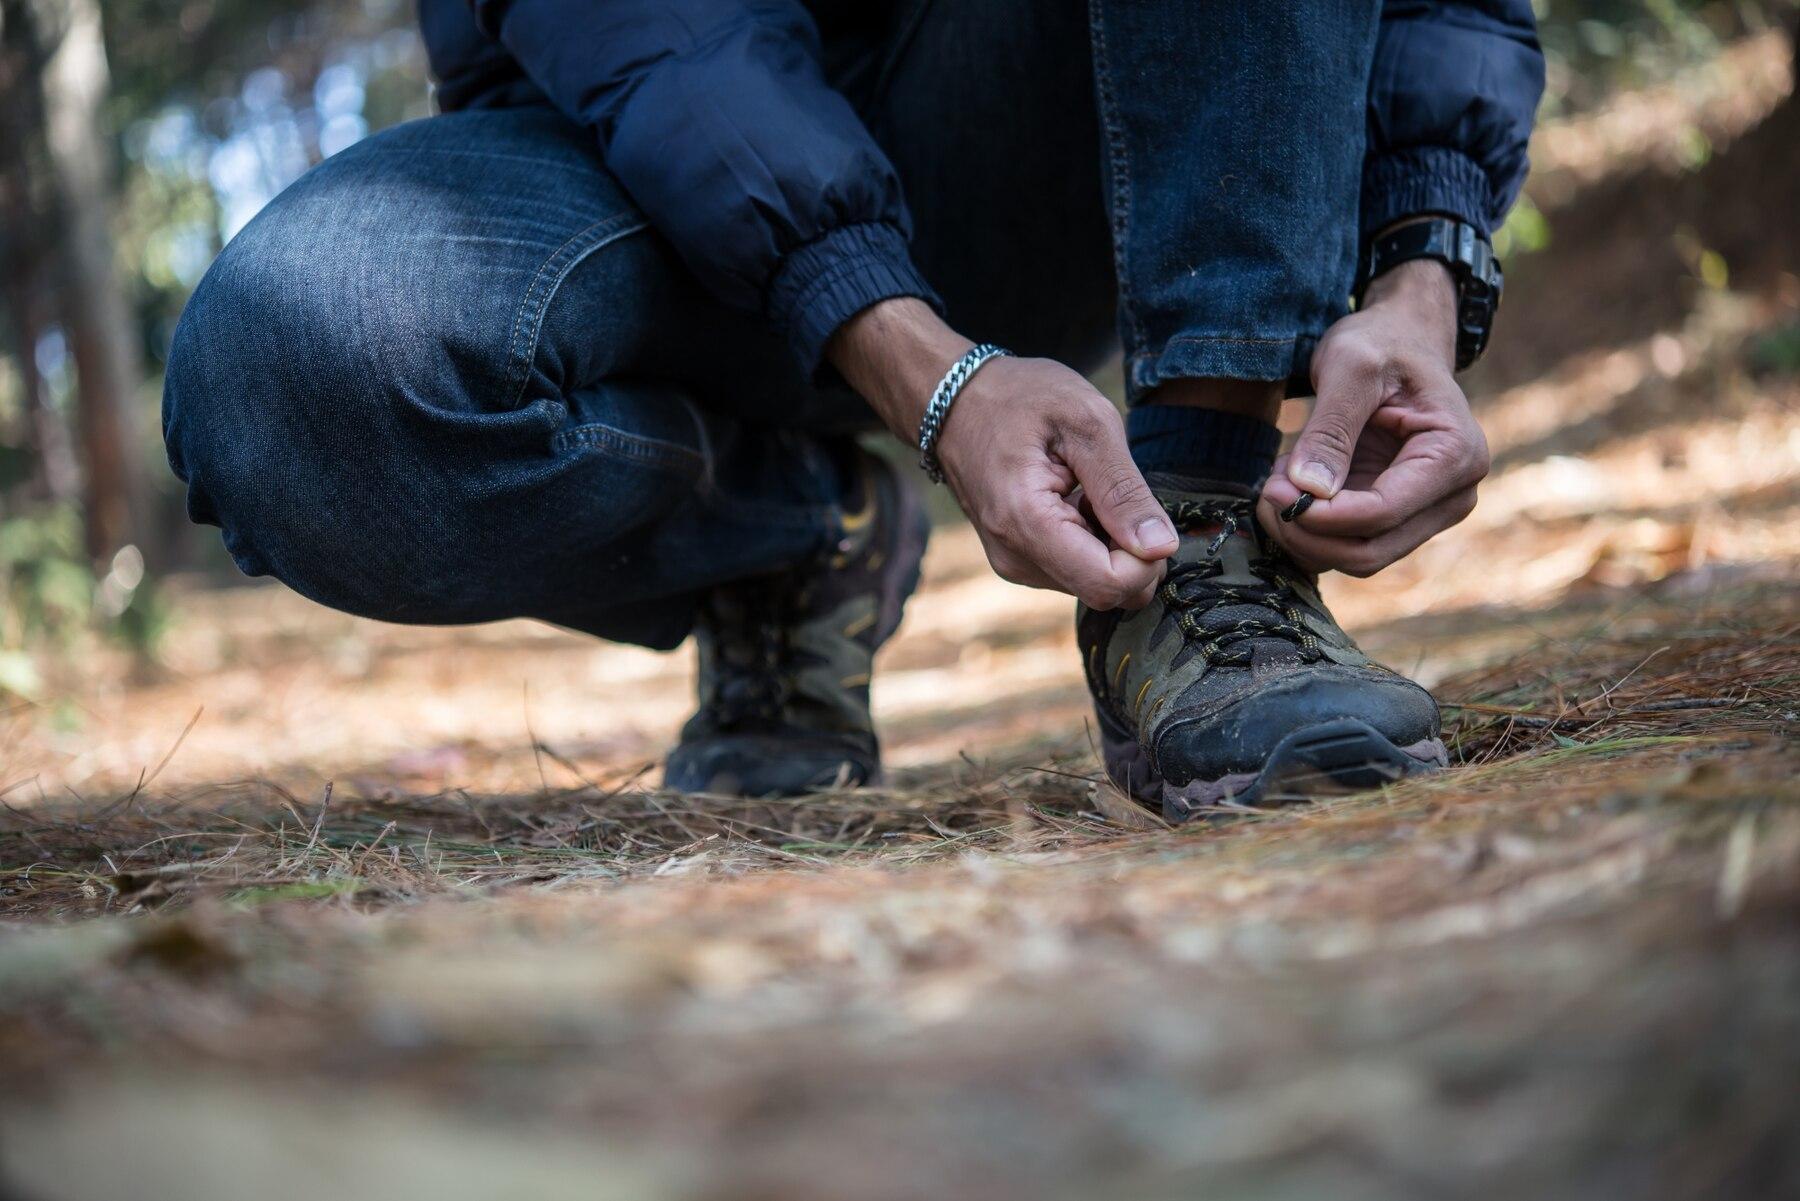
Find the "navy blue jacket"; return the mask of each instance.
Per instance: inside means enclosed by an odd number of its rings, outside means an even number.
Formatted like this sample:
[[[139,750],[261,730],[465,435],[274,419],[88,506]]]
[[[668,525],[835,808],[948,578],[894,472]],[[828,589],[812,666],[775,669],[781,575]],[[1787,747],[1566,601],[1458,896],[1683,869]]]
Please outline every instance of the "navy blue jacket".
[[[827,339],[844,320],[876,301],[901,294],[936,299],[908,254],[910,223],[898,176],[857,115],[858,44],[870,47],[888,21],[888,3],[854,0],[421,0],[421,23],[444,110],[548,101],[593,131],[607,167],[710,291],[731,305],[761,311],[786,334],[805,367],[817,368]],[[1544,78],[1530,0],[1386,0],[1368,99],[1362,222],[1365,235],[1407,214],[1449,213],[1490,230],[1500,222],[1524,182],[1528,136]]]

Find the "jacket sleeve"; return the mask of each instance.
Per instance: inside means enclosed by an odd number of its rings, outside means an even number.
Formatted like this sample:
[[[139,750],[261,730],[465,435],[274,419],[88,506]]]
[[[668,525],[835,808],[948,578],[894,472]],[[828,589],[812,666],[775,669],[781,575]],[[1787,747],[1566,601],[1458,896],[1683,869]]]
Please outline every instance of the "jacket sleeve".
[[[501,43],[558,108],[593,131],[606,166],[709,290],[729,305],[763,312],[784,334],[808,373],[818,370],[826,341],[842,322],[878,300],[909,294],[939,303],[908,255],[910,223],[897,174],[845,98],[824,79],[818,31],[798,0],[472,0],[481,30]]]
[[[1544,62],[1530,0],[1385,0],[1371,79],[1367,115],[1368,148],[1362,184],[1361,229],[1365,239],[1402,217],[1428,213],[1453,215],[1492,234],[1518,196],[1526,175],[1529,137],[1544,84]]]

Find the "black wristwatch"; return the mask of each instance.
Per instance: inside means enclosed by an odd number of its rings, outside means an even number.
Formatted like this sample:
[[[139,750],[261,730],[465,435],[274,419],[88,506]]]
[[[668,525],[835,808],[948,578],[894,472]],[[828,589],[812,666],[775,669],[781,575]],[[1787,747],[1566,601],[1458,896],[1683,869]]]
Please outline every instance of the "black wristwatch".
[[[1369,281],[1404,262],[1427,257],[1444,263],[1456,280],[1458,291],[1456,366],[1459,371],[1472,365],[1485,350],[1502,294],[1504,273],[1487,237],[1478,228],[1453,218],[1436,216],[1397,227],[1372,239],[1363,258],[1354,293],[1359,306]]]

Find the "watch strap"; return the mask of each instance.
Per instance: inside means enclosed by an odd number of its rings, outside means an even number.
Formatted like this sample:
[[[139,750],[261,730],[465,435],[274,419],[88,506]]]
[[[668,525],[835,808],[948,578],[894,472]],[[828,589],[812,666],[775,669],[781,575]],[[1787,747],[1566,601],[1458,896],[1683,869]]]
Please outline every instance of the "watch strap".
[[[1449,217],[1433,217],[1389,229],[1371,240],[1361,264],[1355,292],[1359,304],[1370,280],[1412,259],[1428,258],[1443,262],[1456,280],[1458,294],[1457,370],[1471,366],[1485,349],[1503,288],[1503,271],[1488,239],[1477,227]]]

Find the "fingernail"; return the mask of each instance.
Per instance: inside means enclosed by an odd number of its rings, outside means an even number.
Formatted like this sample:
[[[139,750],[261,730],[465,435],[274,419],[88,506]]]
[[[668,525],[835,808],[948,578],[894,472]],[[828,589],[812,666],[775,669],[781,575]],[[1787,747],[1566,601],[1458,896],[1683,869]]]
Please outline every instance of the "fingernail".
[[[1171,525],[1165,521],[1152,518],[1143,520],[1137,527],[1136,532],[1141,547],[1147,551],[1157,551],[1176,545],[1179,540]]]
[[[1320,462],[1307,462],[1299,467],[1294,477],[1296,483],[1319,495],[1330,496],[1334,490],[1334,480],[1331,472]]]
[[[1285,523],[1292,523],[1311,506],[1315,499],[1312,493],[1302,492],[1295,501],[1281,511],[1279,515],[1281,520]]]

